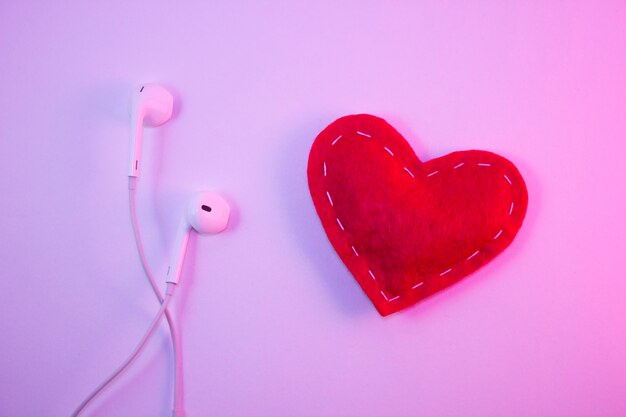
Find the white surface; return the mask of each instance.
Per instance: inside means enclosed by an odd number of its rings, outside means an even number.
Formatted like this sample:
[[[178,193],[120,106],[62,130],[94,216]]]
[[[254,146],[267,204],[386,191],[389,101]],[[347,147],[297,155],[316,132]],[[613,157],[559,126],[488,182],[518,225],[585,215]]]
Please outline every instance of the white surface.
[[[64,416],[130,352],[158,308],[135,251],[129,219],[126,182],[129,129],[129,93],[140,82],[163,82],[176,93],[175,118],[161,128],[146,131],[137,209],[148,255],[156,273],[163,277],[176,229],[188,197],[198,188],[223,192],[233,209],[230,230],[216,237],[192,237],[174,309],[180,324],[185,365],[185,406],[189,416],[553,416],[626,415],[626,289],[624,266],[626,196],[624,163],[626,72],[625,28],[626,10],[622,1],[517,3],[513,2],[434,3],[344,2],[295,3],[113,2],[6,2],[0,6],[0,221],[3,280],[0,370],[0,416]],[[309,146],[318,132],[339,116],[360,111],[383,116],[405,135],[423,160],[461,149],[486,149],[503,154],[517,164],[529,185],[530,202],[527,220],[514,244],[490,265],[453,288],[405,312],[381,320],[329,245],[310,201],[305,177]],[[140,360],[91,411],[92,416],[169,416],[172,362],[164,327]]]

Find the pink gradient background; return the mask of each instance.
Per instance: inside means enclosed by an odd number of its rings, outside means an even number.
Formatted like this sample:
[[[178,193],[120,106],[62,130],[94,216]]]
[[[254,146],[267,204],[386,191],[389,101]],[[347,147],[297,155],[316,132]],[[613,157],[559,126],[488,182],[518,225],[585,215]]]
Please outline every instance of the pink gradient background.
[[[138,200],[140,222],[152,267],[161,276],[186,197],[195,189],[220,189],[234,204],[232,228],[220,237],[192,237],[182,283],[172,307],[180,323],[185,363],[185,405],[188,416],[316,416],[347,417],[418,416],[626,416],[626,5],[625,1],[325,2],[175,2],[111,0],[98,2],[2,2],[0,8],[0,210],[2,293],[0,329],[0,416],[65,416],[128,354],[158,308],[136,254],[129,220],[126,181],[129,127],[127,110],[130,91],[141,81],[162,81],[178,95],[175,120],[146,134]],[[422,160],[473,147],[498,152],[515,162],[527,180],[530,198],[527,219],[516,241],[502,256],[457,286],[406,311],[382,320],[333,251],[316,217],[305,180],[309,146],[318,132],[340,115],[366,111],[386,118],[406,136]],[[164,326],[136,365],[89,409],[89,416],[169,416],[172,362]]]

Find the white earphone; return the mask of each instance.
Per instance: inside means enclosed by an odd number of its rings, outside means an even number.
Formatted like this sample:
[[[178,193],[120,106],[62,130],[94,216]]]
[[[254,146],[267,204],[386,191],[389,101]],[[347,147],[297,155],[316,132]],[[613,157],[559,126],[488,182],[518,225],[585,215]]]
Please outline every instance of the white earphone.
[[[167,283],[178,284],[186,251],[189,235],[192,229],[201,234],[214,234],[222,232],[226,227],[228,223],[230,212],[230,208],[226,201],[217,193],[209,192],[202,192],[195,195],[188,205],[185,217],[179,227],[167,273]]]
[[[215,234],[224,231],[228,224],[230,213],[230,206],[219,194],[212,192],[200,192],[194,195],[188,205],[184,216],[178,229],[166,275],[167,288],[164,297],[161,293],[158,284],[154,278],[147,263],[137,224],[134,199],[137,179],[141,165],[141,150],[144,124],[148,126],[159,126],[171,119],[174,101],[171,93],[161,86],[154,84],[145,84],[138,87],[131,99],[131,132],[129,169],[128,173],[129,179],[131,218],[137,246],[142,264],[161,306],[155,317],[137,347],[109,378],[102,382],[75,410],[71,417],[77,417],[92,400],[132,363],[142,350],[156,328],[163,315],[167,316],[174,354],[174,398],[173,417],[183,416],[182,406],[179,400],[182,395],[179,391],[179,384],[181,365],[178,355],[179,348],[175,328],[175,323],[167,308],[179,282],[190,233],[192,228],[201,234]]]
[[[144,124],[154,127],[162,125],[171,119],[173,108],[173,95],[162,86],[155,84],[146,84],[140,86],[131,97],[131,139],[130,144],[129,177],[137,177],[140,168],[141,150],[143,135],[143,128]]]

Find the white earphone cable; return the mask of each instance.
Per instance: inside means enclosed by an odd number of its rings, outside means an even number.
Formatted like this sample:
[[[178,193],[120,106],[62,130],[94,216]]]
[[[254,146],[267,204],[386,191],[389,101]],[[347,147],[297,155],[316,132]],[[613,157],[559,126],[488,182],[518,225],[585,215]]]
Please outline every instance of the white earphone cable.
[[[72,414],[72,417],[77,417],[88,404],[128,367],[144,348],[147,342],[154,333],[161,318],[166,311],[175,289],[175,285],[168,285],[165,298],[164,298],[160,308],[148,329],[136,347],[126,360],[117,368],[115,372],[95,389],[91,393],[76,409]]]
[[[164,299],[154,276],[149,266],[145,253],[137,220],[135,199],[136,181],[135,177],[129,177],[129,197],[131,220],[135,240],[141,263],[152,288],[158,300],[162,303]],[[167,321],[171,337],[174,361],[173,405],[173,416],[176,417],[182,414],[180,402],[179,383],[181,376],[181,367],[179,339],[177,334],[175,322],[167,308],[164,313]]]

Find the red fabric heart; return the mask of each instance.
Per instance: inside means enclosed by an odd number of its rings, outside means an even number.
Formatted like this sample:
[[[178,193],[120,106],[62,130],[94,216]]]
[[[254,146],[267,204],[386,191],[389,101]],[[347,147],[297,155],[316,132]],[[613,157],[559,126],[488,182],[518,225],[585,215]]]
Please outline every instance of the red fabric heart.
[[[381,315],[385,316],[400,310],[453,284],[490,261],[510,244],[521,226],[527,207],[527,192],[524,180],[514,165],[503,157],[489,152],[476,150],[457,152],[422,163],[405,139],[383,119],[364,114],[343,117],[332,123],[319,134],[312,146],[308,164],[308,182],[313,201],[330,242]]]

